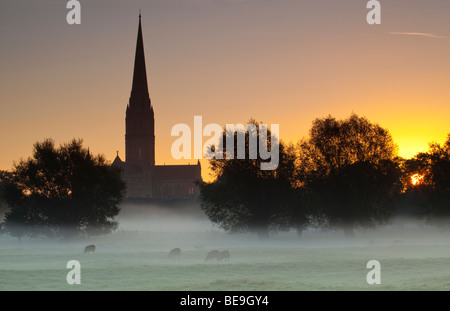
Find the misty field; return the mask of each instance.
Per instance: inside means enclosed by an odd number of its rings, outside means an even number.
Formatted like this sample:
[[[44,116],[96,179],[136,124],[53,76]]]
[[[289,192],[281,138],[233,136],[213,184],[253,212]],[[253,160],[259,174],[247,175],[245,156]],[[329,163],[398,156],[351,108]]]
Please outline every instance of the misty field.
[[[387,227],[377,231],[356,231],[357,237],[347,241],[341,232],[306,232],[300,240],[294,232],[274,234],[268,241],[262,241],[253,235],[230,235],[214,228],[203,218],[184,214],[149,213],[121,220],[120,230],[112,234],[89,239],[64,242],[57,240],[24,239],[19,243],[17,239],[4,235],[0,235],[0,290],[190,290],[194,291],[239,290],[245,291],[262,290],[450,290],[450,243],[447,233],[439,233],[433,228],[408,228],[397,230]],[[366,281],[367,261],[377,259],[381,265],[381,285],[369,285]],[[67,270],[66,265],[69,260],[78,260],[81,265],[81,285],[68,285],[66,281]],[[206,252],[214,249],[231,251],[230,261],[205,261]],[[176,247],[182,248],[181,258],[167,258],[169,250]],[[96,253],[83,254],[83,248],[89,244],[96,244]]]

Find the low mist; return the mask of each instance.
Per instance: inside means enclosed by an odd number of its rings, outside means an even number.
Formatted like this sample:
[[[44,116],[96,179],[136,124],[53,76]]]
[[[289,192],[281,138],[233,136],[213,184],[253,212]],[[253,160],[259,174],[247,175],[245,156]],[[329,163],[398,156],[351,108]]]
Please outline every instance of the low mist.
[[[141,231],[164,232],[204,232],[213,229],[212,224],[200,208],[200,203],[194,201],[187,203],[174,202],[168,203],[125,203],[121,205],[121,209],[117,218],[119,222],[119,230],[124,231]]]
[[[214,226],[206,217],[198,204],[168,204],[129,202],[121,206],[118,229],[111,234],[66,240],[23,237],[21,241],[6,234],[0,236],[0,290],[194,290],[361,290],[384,289],[393,290],[416,289],[448,289],[450,246],[449,232],[430,226],[425,222],[409,218],[397,218],[390,224],[373,229],[355,228],[355,238],[346,238],[342,230],[323,230],[310,228],[299,237],[296,231],[272,232],[269,239],[260,239],[255,233],[231,234]],[[70,260],[77,260],[81,263],[82,285],[73,288],[66,281],[66,263]],[[371,260],[378,260],[381,264],[382,284],[371,288],[366,281],[367,270],[365,265]],[[207,260],[208,252],[229,250],[230,258],[225,260]],[[95,252],[91,253],[82,252],[87,245],[96,245]],[[174,258],[169,257],[169,251],[180,248],[180,255]]]

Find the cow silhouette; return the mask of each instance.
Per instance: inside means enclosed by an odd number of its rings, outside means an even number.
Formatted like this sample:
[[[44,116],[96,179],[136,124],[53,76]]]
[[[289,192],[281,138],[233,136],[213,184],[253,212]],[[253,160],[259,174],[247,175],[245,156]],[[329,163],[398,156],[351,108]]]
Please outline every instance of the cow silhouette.
[[[226,260],[230,260],[230,252],[227,250],[223,250],[225,251],[221,251],[218,256],[217,260],[219,261]]]
[[[218,250],[215,250],[208,252],[205,258],[205,261],[213,261],[215,258],[215,260],[219,260],[220,252]]]
[[[180,258],[181,254],[181,249],[179,248],[175,248],[171,250],[168,255],[168,258]]]
[[[90,252],[94,253],[96,248],[96,246],[94,245],[89,245],[84,248],[84,253],[88,253]]]

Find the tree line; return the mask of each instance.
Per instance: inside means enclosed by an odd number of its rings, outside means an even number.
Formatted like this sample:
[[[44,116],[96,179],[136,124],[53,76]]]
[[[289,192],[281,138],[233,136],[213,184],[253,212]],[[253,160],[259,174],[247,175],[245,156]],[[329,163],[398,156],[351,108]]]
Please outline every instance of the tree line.
[[[450,215],[450,134],[443,146],[433,143],[427,152],[419,153],[411,159],[404,159],[398,156],[398,149],[389,131],[353,113],[348,119],[338,120],[331,116],[314,120],[308,136],[302,139],[295,145],[279,141],[279,167],[272,171],[260,171],[261,160],[225,159],[226,146],[222,146],[224,154],[223,159],[210,159],[213,182],[200,182],[202,208],[213,223],[230,232],[254,231],[261,237],[267,237],[271,231],[296,229],[300,236],[304,230],[310,226],[326,229],[341,229],[347,237],[353,237],[355,228],[370,228],[389,222],[394,215],[420,217],[430,224],[445,228],[446,220]],[[259,125],[254,119],[249,122]],[[224,136],[233,134],[223,132]]]
[[[268,150],[273,147],[279,148],[279,164],[275,170],[261,170],[261,164],[271,160],[251,159],[247,154],[245,159],[226,158],[226,144],[211,147],[211,153],[217,148],[223,152],[223,159],[213,158],[209,160],[213,182],[199,182],[201,207],[212,223],[229,232],[255,232],[262,238],[267,238],[270,232],[295,229],[300,236],[306,228],[340,229],[349,237],[353,236],[355,228],[372,228],[389,222],[397,215],[422,219],[428,224],[445,231],[450,212],[450,133],[444,145],[431,143],[427,152],[419,153],[411,159],[404,159],[398,156],[398,149],[389,131],[353,113],[348,119],[338,120],[331,116],[314,120],[308,136],[299,140],[297,144],[287,144],[282,141],[271,141],[271,133],[266,133]],[[32,157],[21,161],[10,171],[0,171],[0,222],[0,231],[20,238],[26,235],[31,236],[68,237],[109,233],[119,225],[115,219],[125,194],[125,184],[121,178],[120,171],[110,166],[102,155],[92,155],[89,150],[83,147],[81,140],[75,140],[57,147],[52,139],[47,139],[42,142],[35,143]],[[226,135],[234,135],[234,155],[238,155],[237,135],[225,131],[222,142],[230,141]],[[246,152],[249,152],[249,135],[260,135],[257,131],[245,135]],[[250,120],[257,130],[260,123]]]

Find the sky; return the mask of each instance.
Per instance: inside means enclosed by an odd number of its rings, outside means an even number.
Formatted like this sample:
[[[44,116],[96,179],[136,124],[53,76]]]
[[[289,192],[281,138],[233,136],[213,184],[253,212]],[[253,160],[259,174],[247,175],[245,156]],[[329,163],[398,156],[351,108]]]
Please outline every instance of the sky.
[[[197,160],[174,160],[171,154],[171,145],[177,138],[171,136],[171,128],[178,123],[186,123],[193,128],[194,116],[203,116],[203,126],[209,123],[226,124],[246,123],[251,117],[266,124],[279,124],[280,139],[294,143],[307,135],[314,119],[331,115],[340,119],[355,113],[389,130],[399,147],[399,155],[408,158],[427,149],[430,142],[443,143],[450,132],[449,120],[450,112],[450,0],[381,0],[381,25],[369,25],[366,21],[366,0],[127,0],[81,0],[81,25],[69,25],[66,21],[66,0],[4,0],[0,4],[0,169],[10,170],[14,162],[32,155],[33,143],[52,137],[58,145],[80,137],[93,153],[103,154],[111,162],[118,153],[124,159],[125,150],[125,109],[130,97],[139,13],[141,9],[149,91],[155,114],[156,164],[187,164]],[[209,173],[206,160],[202,160],[202,174],[206,179]]]

